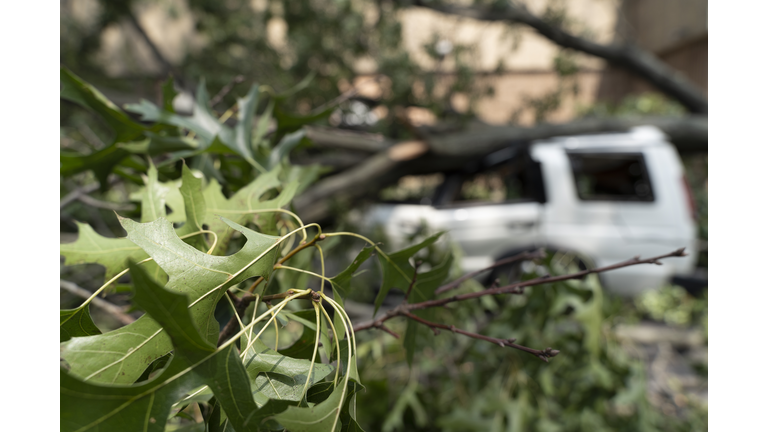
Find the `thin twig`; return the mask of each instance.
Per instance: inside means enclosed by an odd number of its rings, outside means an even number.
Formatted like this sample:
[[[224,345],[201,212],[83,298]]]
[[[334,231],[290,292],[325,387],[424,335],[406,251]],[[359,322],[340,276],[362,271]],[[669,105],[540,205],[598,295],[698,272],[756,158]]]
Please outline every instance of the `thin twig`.
[[[406,304],[413,287],[417,279],[418,273],[418,268],[422,263],[421,261],[417,261],[415,264],[414,269],[414,273],[409,286],[405,295],[402,302],[404,304]]]
[[[386,332],[391,335],[397,339],[401,338],[400,337],[400,335],[387,327],[383,324],[379,324],[377,327],[377,328]]]
[[[515,338],[505,339],[495,338],[471,332],[457,328],[452,325],[447,325],[428,321],[409,312],[402,312],[403,316],[413,320],[431,328],[438,335],[440,329],[447,330],[477,339],[487,341],[503,347],[509,347],[524,351],[536,356],[546,362],[548,358],[556,356],[560,351],[549,348],[542,350],[534,349],[513,343],[517,340]]]
[[[78,195],[77,200],[83,203],[92,207],[116,211],[134,210],[136,206],[132,204],[127,204],[113,203],[96,199],[86,194],[83,194],[79,196]]]
[[[91,193],[99,189],[99,184],[92,184],[90,185],[75,189],[63,197],[60,202],[60,209],[62,209],[67,205],[72,202],[78,199],[80,196]]]
[[[541,259],[545,258],[547,256],[542,248],[534,252],[524,252],[496,262],[489,266],[474,272],[469,273],[454,281],[435,290],[435,296],[455,288],[465,281],[477,275],[492,269],[515,262],[524,260]]]
[[[311,112],[311,114],[316,114],[322,112],[330,107],[338,105],[345,101],[350,99],[355,96],[359,93],[360,88],[363,84],[367,84],[371,81],[380,82],[380,76],[376,76],[374,77],[370,77],[359,83],[357,85],[346,91],[339,96],[330,101],[315,108]]]
[[[243,298],[239,299],[232,293],[228,290],[226,293],[229,295],[235,305],[237,317],[243,314],[248,306],[256,297],[250,294],[246,294]],[[237,329],[238,325],[237,319],[233,316],[221,332],[217,344],[219,346]]]
[[[232,297],[239,315],[242,315],[249,304],[257,298],[251,295],[259,284],[264,281],[263,277],[259,276],[250,287],[247,294],[241,298]],[[273,268],[277,268],[302,250],[312,246],[316,243],[325,239],[326,235],[318,234],[310,241],[300,245],[292,250],[278,261]],[[229,338],[234,333],[237,328],[237,318],[233,315],[232,317],[219,334],[219,345]],[[283,293],[279,294],[265,296],[261,299],[266,302],[280,298],[285,298],[289,294]]]
[[[522,288],[546,283],[550,283],[573,279],[578,279],[590,274],[594,274],[634,265],[643,264],[652,264],[661,265],[660,259],[671,257],[681,257],[686,255],[683,247],[673,252],[655,257],[644,259],[636,257],[623,262],[599,268],[591,269],[571,274],[552,277],[553,276],[545,276],[530,280],[516,283],[500,287],[488,289],[482,291],[453,296],[448,298],[433,300],[407,305],[408,310],[414,310],[442,306],[448,303],[481,297],[486,295],[507,294],[509,293],[518,294],[522,293]]]
[[[125,314],[123,309],[103,299],[96,297],[91,300],[91,303],[113,316],[124,325],[128,325],[135,321],[135,319],[129,315]],[[89,299],[93,293],[83,288],[72,282],[64,280],[60,280],[60,287],[77,296],[85,299]]]
[[[99,189],[99,183],[89,185],[77,188],[73,190],[62,198],[60,202],[60,209],[62,209],[73,201],[78,200],[80,196],[86,195],[94,192]],[[112,186],[120,181],[120,178],[116,176],[112,176],[112,177],[109,181],[109,185]]]
[[[243,75],[237,75],[226,85],[210,100],[209,105],[212,108],[222,101],[225,96],[230,92],[235,85],[244,82],[245,79]]]
[[[636,257],[620,263],[561,276],[553,277],[548,276],[500,287],[494,287],[478,292],[458,295],[443,299],[431,300],[418,303],[403,304],[387,312],[377,319],[356,325],[353,329],[355,332],[374,328],[383,329],[383,323],[390,319],[400,316],[404,316],[426,325],[432,325],[431,328],[445,328],[472,337],[489,341],[497,344],[503,342],[504,346],[512,347],[535,355],[545,361],[549,358],[557,354],[556,350],[536,350],[512,343],[510,339],[506,341],[475,334],[449,326],[445,327],[441,324],[423,322],[424,320],[412,314],[410,311],[442,306],[449,303],[471,299],[487,295],[506,294],[521,294],[524,287],[573,279],[577,279],[590,274],[594,274],[629,266],[641,264],[652,264],[661,265],[660,260],[664,258],[685,256],[684,247],[673,252],[666,254],[646,259]],[[444,287],[450,287],[454,282]]]

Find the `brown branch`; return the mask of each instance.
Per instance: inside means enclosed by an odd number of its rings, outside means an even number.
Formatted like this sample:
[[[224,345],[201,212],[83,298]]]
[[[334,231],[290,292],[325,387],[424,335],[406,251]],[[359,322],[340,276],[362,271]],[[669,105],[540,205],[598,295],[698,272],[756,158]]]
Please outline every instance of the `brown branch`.
[[[680,257],[685,256],[684,248],[662,255],[646,259],[642,259],[635,257],[626,261],[619,263],[594,269],[590,269],[571,274],[552,277],[553,276],[545,276],[526,281],[472,293],[458,295],[443,299],[432,300],[413,304],[406,305],[408,311],[442,306],[452,302],[461,301],[488,295],[506,294],[510,293],[514,294],[518,294],[522,293],[522,288],[546,283],[550,283],[573,279],[578,279],[590,274],[595,274],[624,267],[641,264],[654,264],[661,265],[660,259],[671,257]]]
[[[243,75],[236,75],[233,79],[218,92],[209,102],[209,106],[212,108],[216,106],[232,89],[235,85],[244,82],[245,79]]]
[[[163,70],[162,75],[166,75],[175,69],[160,51],[156,44],[151,39],[138,20],[133,11],[128,8],[126,15],[128,20],[151,51]]]
[[[114,317],[124,325],[128,325],[135,321],[135,318],[125,313],[123,308],[121,308],[101,298],[96,297],[91,300],[91,304],[105,311]],[[60,280],[60,287],[73,294],[85,299],[87,299],[91,297],[93,293],[83,288],[72,282],[64,280]]]
[[[402,315],[431,328],[436,335],[439,333],[439,329],[443,329],[477,339],[487,341],[503,347],[511,347],[534,355],[548,363],[548,359],[557,355],[560,351],[549,348],[545,350],[540,350],[534,349],[513,343],[517,340],[515,338],[505,339],[495,338],[459,329],[452,325],[447,325],[428,321],[409,312],[403,312]]]
[[[118,211],[133,210],[136,206],[133,204],[126,204],[114,203],[96,199],[86,194],[82,194],[77,197],[77,200],[87,205],[97,208],[105,209],[109,210]]]
[[[241,298],[236,297],[233,293],[227,291],[227,295],[231,297],[235,305],[237,316],[242,316],[247,306],[258,297],[251,295],[255,289],[265,278],[259,276],[251,286],[246,294]],[[305,248],[313,246],[316,242],[324,240],[326,237],[322,234],[318,234],[310,241],[302,244],[292,250],[278,261],[273,267],[273,270],[277,268],[299,252]],[[220,345],[235,333],[239,324],[236,316],[233,315],[220,333],[218,345]],[[280,298],[284,298],[291,294],[285,293],[262,296],[263,301],[269,301]]]
[[[562,28],[532,14],[522,7],[513,6],[508,4],[502,8],[468,7],[424,2],[417,0],[413,4],[447,14],[461,16],[483,21],[502,21],[525,24],[559,46],[576,50],[601,58],[647,80],[660,90],[678,101],[692,113],[707,114],[708,103],[703,91],[695,84],[652,54],[634,45],[602,45],[569,33]]]
[[[306,248],[314,245],[317,241],[321,241],[326,238],[324,234],[320,234],[315,236],[311,241],[300,245],[296,248],[291,251],[278,261],[279,262],[273,267],[273,271],[275,269],[292,257],[297,253]],[[257,278],[248,290],[248,292],[253,293],[255,289],[265,278],[261,277]]]
[[[580,278],[590,274],[594,274],[634,265],[645,264],[662,264],[659,260],[670,257],[681,257],[686,255],[683,248],[669,253],[646,259],[635,257],[629,260],[611,265],[555,277],[547,276],[500,287],[493,287],[479,292],[453,296],[443,299],[432,300],[410,304],[402,304],[395,308],[388,311],[380,318],[355,325],[352,330],[356,332],[373,328],[383,329],[384,323],[390,319],[400,316],[409,318],[435,329],[442,328],[463,334],[468,336],[511,347],[533,354],[545,361],[549,358],[555,356],[559,351],[548,348],[544,350],[537,350],[515,344],[512,339],[502,339],[492,338],[458,329],[452,326],[428,322],[410,312],[410,311],[442,306],[452,302],[462,301],[487,295],[506,294],[521,294],[524,287]],[[450,287],[454,283],[444,286]]]
[[[421,264],[423,262],[419,261],[418,260],[415,264],[414,269],[414,273],[412,277],[411,281],[403,299],[402,303],[407,305],[407,301],[414,285],[417,279],[418,273],[418,268]]]
[[[489,270],[505,265],[524,260],[541,259],[545,258],[547,256],[542,248],[534,252],[524,252],[505,259],[500,260],[485,268],[469,273],[450,283],[436,289],[434,293],[436,295],[441,294],[457,287],[465,281],[477,275]]]
[[[429,133],[429,139],[425,141],[400,142],[377,152],[350,168],[322,179],[297,197],[293,203],[298,214],[306,221],[324,221],[332,215],[332,200],[353,202],[371,196],[371,192],[395,183],[403,176],[426,174],[459,170],[493,152],[510,146],[510,142],[526,143],[554,137],[609,132],[625,132],[637,126],[654,126],[660,129],[681,152],[706,152],[708,147],[708,117],[700,115],[691,115],[686,117],[640,116],[613,118],[588,118],[562,124],[543,124],[530,127],[522,127],[510,125],[476,125],[460,131],[438,134]],[[360,150],[373,151],[378,145],[373,137],[325,128],[317,134],[319,140],[329,145],[338,139],[339,147],[353,148],[358,138]]]
[[[232,300],[235,306],[235,313],[238,317],[242,316],[248,306],[256,297],[250,294],[245,294],[244,298],[237,298],[234,294],[227,290],[226,293]],[[229,338],[233,334],[234,334],[239,324],[237,319],[233,314],[233,316],[220,333],[217,345],[218,347]]]

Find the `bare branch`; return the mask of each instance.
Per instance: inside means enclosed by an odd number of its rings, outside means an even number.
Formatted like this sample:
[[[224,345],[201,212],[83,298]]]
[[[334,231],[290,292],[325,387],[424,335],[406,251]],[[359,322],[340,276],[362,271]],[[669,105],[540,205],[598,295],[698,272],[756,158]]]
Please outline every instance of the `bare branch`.
[[[232,89],[234,85],[244,82],[245,79],[243,75],[236,75],[233,79],[218,92],[209,102],[209,106],[212,108],[216,106]]]
[[[552,350],[550,347],[545,350],[538,350],[513,343],[517,340],[515,338],[505,339],[495,338],[459,329],[452,325],[448,325],[431,322],[408,312],[403,312],[403,316],[413,320],[431,328],[435,334],[439,334],[437,329],[443,329],[477,339],[487,341],[503,347],[511,347],[534,355],[548,363],[548,358],[556,356],[560,352],[557,350]]]
[[[392,184],[404,175],[427,174],[460,169],[492,152],[509,146],[511,142],[526,142],[554,137],[606,132],[624,132],[634,127],[646,125],[656,126],[665,133],[680,151],[708,151],[708,120],[706,116],[693,115],[682,118],[657,116],[590,119],[583,119],[563,124],[545,124],[531,127],[479,125],[463,131],[437,135],[428,135],[428,140],[403,142],[382,149],[354,167],[322,179],[294,200],[295,208],[305,221],[322,221],[331,215],[329,199],[354,201],[368,196],[370,192]],[[336,142],[340,148],[375,149],[383,144],[371,135],[339,130],[309,128],[308,133],[312,139],[318,139],[327,147]],[[410,152],[398,152],[411,148]]]
[[[541,259],[545,257],[546,255],[543,249],[533,252],[524,252],[505,259],[500,260],[485,268],[467,274],[454,281],[435,290],[434,294],[437,295],[458,287],[461,283],[477,275],[489,270],[505,265],[520,261],[526,260]]]
[[[414,273],[408,288],[402,302],[403,304],[407,304],[407,301],[414,285],[417,279],[418,273],[418,268],[421,264],[423,262],[419,261],[418,260],[415,264],[414,269]]]
[[[542,124],[527,128],[508,125],[495,126],[487,125],[456,133],[430,137],[429,143],[431,151],[438,155],[450,156],[479,157],[508,146],[511,141],[530,141],[555,137],[606,132],[624,132],[638,126],[655,126],[667,135],[672,143],[681,151],[708,151],[708,118],[699,114],[681,117],[640,116],[608,118],[587,118],[561,124]]]
[[[408,310],[414,310],[442,306],[448,303],[476,298],[487,295],[506,294],[518,294],[522,293],[522,288],[548,283],[558,282],[565,280],[582,278],[587,275],[600,273],[620,268],[641,264],[652,264],[661,265],[660,259],[671,257],[681,257],[686,255],[683,248],[670,253],[646,259],[642,259],[635,257],[626,261],[619,263],[594,269],[590,269],[571,274],[552,277],[553,276],[545,276],[526,281],[495,288],[487,289],[482,291],[449,297],[444,299],[432,300],[414,304],[407,305]]]
[[[420,0],[415,0],[415,5],[445,13],[485,21],[503,21],[528,25],[543,36],[562,47],[577,50],[606,60],[635,74],[644,78],[663,92],[681,103],[692,113],[707,114],[708,102],[702,91],[692,82],[652,54],[633,45],[602,45],[574,35],[532,14],[522,7],[513,6],[507,3],[505,7],[488,8],[459,6],[443,4],[427,3]]]
[[[91,304],[105,311],[114,317],[124,325],[127,325],[135,321],[135,319],[123,311],[125,310],[101,298],[96,297],[91,300]],[[94,294],[72,282],[64,280],[60,280],[60,287],[65,290],[79,297],[86,299],[90,298]]]
[[[116,211],[133,210],[136,206],[132,204],[122,204],[109,202],[96,199],[86,194],[83,194],[77,197],[77,199],[85,204],[93,207]]]
[[[485,340],[499,345],[506,346],[521,350],[534,355],[545,361],[557,355],[559,351],[548,348],[544,350],[538,350],[515,344],[513,339],[497,339],[458,329],[452,326],[430,322],[411,313],[415,310],[444,306],[449,303],[467,300],[488,295],[505,294],[521,294],[524,287],[562,281],[570,279],[578,279],[590,274],[602,273],[608,271],[640,264],[652,264],[661,265],[660,259],[685,256],[685,249],[681,248],[673,252],[646,259],[635,257],[626,261],[611,265],[560,276],[547,276],[500,287],[492,287],[482,291],[449,297],[442,299],[430,300],[418,303],[402,304],[395,308],[388,311],[377,319],[355,325],[353,329],[356,332],[373,328],[383,329],[384,322],[399,316],[403,316],[428,326],[433,329],[445,329],[477,339]],[[444,286],[443,292],[450,290],[457,282],[453,282]]]
[[[346,150],[353,150],[369,152],[373,153],[384,150],[392,144],[383,135],[370,133],[344,130],[335,128],[316,126],[305,126],[304,129],[307,133],[307,137],[314,143],[312,144],[319,147],[336,148]]]

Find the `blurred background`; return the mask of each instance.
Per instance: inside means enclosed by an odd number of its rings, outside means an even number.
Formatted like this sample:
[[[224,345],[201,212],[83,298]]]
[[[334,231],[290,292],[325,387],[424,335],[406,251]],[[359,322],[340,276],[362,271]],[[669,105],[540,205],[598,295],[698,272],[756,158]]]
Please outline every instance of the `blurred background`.
[[[191,115],[201,81],[211,96],[210,109],[221,116],[257,83],[266,95],[282,95],[269,128],[274,132],[277,121],[302,124],[307,136],[289,154],[290,164],[313,168],[317,179],[292,204],[305,222],[317,221],[331,229],[362,230],[389,246],[417,240],[442,227],[459,232],[473,223],[483,225],[533,209],[531,227],[515,219],[518,239],[483,256],[457,234],[428,249],[420,259],[436,266],[451,251],[454,277],[521,247],[547,246],[548,259],[484,278],[462,289],[471,290],[495,278],[529,278],[541,269],[565,272],[601,264],[600,249],[556,248],[571,234],[551,228],[596,196],[602,216],[584,213],[593,230],[614,230],[620,240],[639,230],[643,216],[626,213],[623,205],[669,206],[665,218],[644,231],[610,262],[657,250],[646,247],[662,226],[677,227],[688,243],[662,242],[659,255],[685,245],[693,253],[686,268],[623,294],[601,277],[546,285],[514,298],[496,298],[451,310],[453,321],[470,330],[556,347],[563,353],[548,365],[471,339],[442,334],[419,342],[427,347],[409,368],[398,340],[369,331],[360,335],[359,362],[366,393],[359,397],[359,419],[365,430],[707,430],[707,79],[708,45],[707,2],[695,0],[554,0],[453,2],[210,0],[119,1],[61,0],[60,63],[121,107],[146,99],[162,107],[169,77],[176,92],[171,108]],[[105,237],[125,236],[113,214],[140,215],[139,204],[131,200],[148,163],[132,156],[104,179],[90,171],[61,174],[61,243],[77,238],[77,222],[86,222]],[[114,139],[108,126],[77,105],[61,99],[61,149],[68,154],[87,155],[108,148]],[[643,155],[638,169],[627,163],[624,175],[607,165],[574,164],[573,147],[556,137],[594,136],[611,133],[617,145],[582,137],[581,148],[599,153]],[[62,265],[62,309],[79,305],[84,291],[96,289],[103,267]],[[91,310],[101,329],[115,328],[139,313],[128,308],[128,293],[117,291]],[[253,176],[224,155],[203,165],[205,176],[224,179],[226,192],[233,193]],[[359,279],[349,314],[359,321],[370,319],[376,290],[376,266]],[[667,143],[663,161],[637,142],[620,144],[637,126],[652,126],[665,135],[645,140],[652,144]],[[571,207],[556,210],[557,171],[567,172],[574,189]],[[536,144],[551,142],[570,157],[561,166],[541,154]],[[178,166],[156,158],[161,181],[178,179]],[[344,257],[357,252],[362,244],[340,241],[327,248]],[[617,185],[624,177],[632,186],[629,192],[611,192],[600,184]],[[269,97],[262,97],[257,113],[273,108]]]

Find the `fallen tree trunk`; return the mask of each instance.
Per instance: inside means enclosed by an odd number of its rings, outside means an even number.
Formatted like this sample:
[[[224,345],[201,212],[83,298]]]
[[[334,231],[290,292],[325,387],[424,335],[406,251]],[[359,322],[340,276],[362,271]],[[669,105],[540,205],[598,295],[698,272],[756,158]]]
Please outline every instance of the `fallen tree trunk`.
[[[611,132],[624,132],[634,127],[646,125],[656,126],[669,136],[680,152],[707,152],[708,122],[706,116],[695,115],[684,117],[640,117],[584,119],[562,124],[545,124],[528,127],[481,125],[466,130],[428,136],[429,130],[424,127],[425,140],[400,142],[379,150],[357,165],[322,179],[294,200],[294,206],[305,222],[325,222],[331,216],[333,201],[352,203],[396,182],[404,176],[459,170],[479,160],[488,154],[514,144],[523,145],[530,141],[562,136]],[[322,130],[323,147],[355,149],[359,151],[373,149],[372,135],[328,128],[307,127],[309,136],[319,136],[315,131]],[[392,143],[384,138],[374,138],[376,142]],[[359,136],[361,144],[355,145],[355,136]],[[334,143],[334,136],[338,136],[340,144]]]
[[[647,125],[657,127],[664,132],[681,153],[692,152],[706,152],[708,148],[708,121],[706,116],[694,115],[680,118],[670,117],[642,117],[581,119],[573,122],[560,124],[543,124],[525,128],[514,126],[494,126],[490,125],[468,131],[433,137],[430,138],[430,150],[436,154],[450,156],[481,156],[502,148],[512,141],[530,141],[561,136],[614,132],[624,132],[634,127]]]
[[[664,93],[678,101],[692,113],[699,114],[708,114],[708,101],[702,90],[679,72],[669,66],[652,54],[634,45],[604,45],[576,36],[549,22],[532,14],[522,7],[507,4],[503,7],[489,8],[477,6],[469,7],[435,3],[416,0],[414,5],[448,14],[486,21],[502,21],[527,25],[554,43],[562,47],[577,50],[603,59],[645,79]]]

